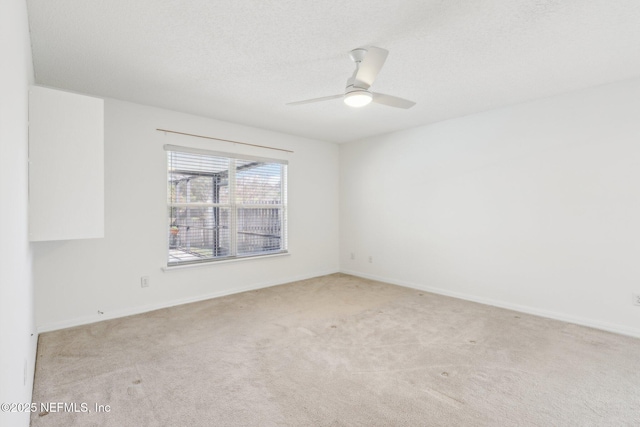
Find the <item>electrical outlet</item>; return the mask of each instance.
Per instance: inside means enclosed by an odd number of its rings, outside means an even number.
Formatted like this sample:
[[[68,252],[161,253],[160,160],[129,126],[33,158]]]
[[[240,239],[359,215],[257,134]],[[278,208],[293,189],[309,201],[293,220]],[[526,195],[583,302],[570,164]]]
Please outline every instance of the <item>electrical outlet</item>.
[[[371,256],[368,257],[368,262],[371,263],[373,263],[373,257]]]
[[[634,293],[633,296],[633,304],[636,305],[640,306],[640,293]]]
[[[141,287],[144,288],[149,287],[150,283],[150,281],[149,276],[142,276],[141,279]]]
[[[350,255],[350,259],[353,260],[355,260],[355,253],[352,252]]]

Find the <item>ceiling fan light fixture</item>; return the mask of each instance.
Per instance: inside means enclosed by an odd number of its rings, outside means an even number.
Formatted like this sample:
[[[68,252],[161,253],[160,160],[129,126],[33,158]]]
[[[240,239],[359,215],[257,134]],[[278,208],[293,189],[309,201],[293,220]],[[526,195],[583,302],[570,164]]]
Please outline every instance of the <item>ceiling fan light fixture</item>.
[[[357,108],[365,106],[372,102],[372,94],[365,90],[359,90],[353,91],[345,94],[344,99],[345,104],[351,107]]]

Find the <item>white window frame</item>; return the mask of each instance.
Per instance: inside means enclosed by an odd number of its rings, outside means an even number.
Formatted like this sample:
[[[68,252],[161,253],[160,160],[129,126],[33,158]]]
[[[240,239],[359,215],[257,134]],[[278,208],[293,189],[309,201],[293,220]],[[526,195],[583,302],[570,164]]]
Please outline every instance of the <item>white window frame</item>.
[[[171,173],[169,162],[170,152],[194,154],[219,157],[229,159],[228,181],[229,189],[229,203],[171,203],[170,194],[167,194],[167,211],[168,219],[171,219],[171,207],[217,207],[229,209],[230,214],[229,229],[230,246],[228,255],[203,258],[203,259],[178,262],[170,262],[171,238],[169,230],[167,230],[167,241],[165,246],[167,258],[166,264],[168,268],[179,268],[187,266],[254,258],[288,254],[288,230],[287,211],[288,193],[287,189],[288,171],[288,161],[280,159],[266,158],[233,153],[214,151],[166,144],[163,148],[166,152],[167,182]],[[281,204],[239,204],[236,199],[236,164],[237,160],[281,164]],[[260,209],[262,208],[272,209],[273,208],[280,209],[280,249],[246,254],[238,254],[238,244],[237,240],[238,230],[238,209]],[[168,186],[166,191],[170,191]]]

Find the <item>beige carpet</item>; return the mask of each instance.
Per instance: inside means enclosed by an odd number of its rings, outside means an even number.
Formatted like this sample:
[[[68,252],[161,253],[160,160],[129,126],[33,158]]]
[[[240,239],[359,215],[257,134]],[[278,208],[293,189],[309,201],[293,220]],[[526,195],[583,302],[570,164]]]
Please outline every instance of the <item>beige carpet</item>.
[[[77,403],[94,412],[95,404],[110,405],[109,413],[33,412],[31,426],[509,426],[640,426],[640,340],[628,337],[341,274],[337,274],[40,335],[33,402]]]

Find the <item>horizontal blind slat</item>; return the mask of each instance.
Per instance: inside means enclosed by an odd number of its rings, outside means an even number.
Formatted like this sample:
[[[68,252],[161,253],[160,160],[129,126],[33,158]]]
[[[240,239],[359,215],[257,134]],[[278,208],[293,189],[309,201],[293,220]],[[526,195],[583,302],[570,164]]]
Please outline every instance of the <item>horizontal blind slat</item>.
[[[224,152],[180,146],[166,144],[162,147],[166,151],[171,152],[190,153],[195,154],[208,155],[231,158],[258,161],[264,161],[274,163],[288,164],[288,160],[272,158],[253,156]]]

